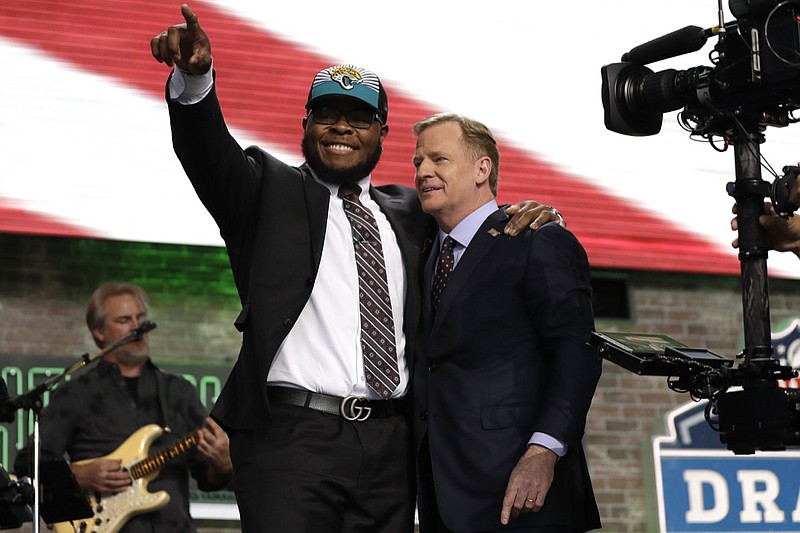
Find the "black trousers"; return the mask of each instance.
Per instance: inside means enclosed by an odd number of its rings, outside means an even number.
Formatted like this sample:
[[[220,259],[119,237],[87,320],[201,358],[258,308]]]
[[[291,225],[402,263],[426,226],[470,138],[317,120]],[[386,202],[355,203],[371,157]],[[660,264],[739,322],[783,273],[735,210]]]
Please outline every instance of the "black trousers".
[[[410,424],[406,417],[371,418],[363,422],[349,422],[338,416],[325,414],[308,408],[273,403],[271,407],[272,423],[267,430],[231,432],[231,456],[234,468],[235,490],[243,533],[411,533],[414,529],[414,487]]]

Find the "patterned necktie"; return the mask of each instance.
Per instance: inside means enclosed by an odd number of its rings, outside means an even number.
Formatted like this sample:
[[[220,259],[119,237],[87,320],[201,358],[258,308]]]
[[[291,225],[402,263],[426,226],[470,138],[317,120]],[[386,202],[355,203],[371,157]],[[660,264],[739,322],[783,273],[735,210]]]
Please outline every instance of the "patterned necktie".
[[[342,199],[346,216],[350,222],[359,280],[359,295],[361,322],[361,343],[367,384],[384,399],[388,399],[400,383],[395,342],[394,325],[384,260],[379,230],[371,211],[362,204],[359,199],[360,188],[355,185],[342,185],[339,190],[339,195]]]
[[[432,285],[431,300],[433,312],[435,313],[441,298],[441,295],[454,268],[454,258],[453,249],[455,241],[452,237],[447,236],[443,243],[439,256],[436,274]]]

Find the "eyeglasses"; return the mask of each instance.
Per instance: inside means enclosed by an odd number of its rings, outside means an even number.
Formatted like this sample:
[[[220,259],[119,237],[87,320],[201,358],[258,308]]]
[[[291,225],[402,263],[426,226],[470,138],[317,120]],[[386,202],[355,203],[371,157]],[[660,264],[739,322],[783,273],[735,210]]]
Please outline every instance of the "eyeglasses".
[[[331,108],[323,107],[312,109],[309,115],[318,123],[324,125],[332,125],[338,123],[342,116],[343,116],[348,124],[354,128],[361,129],[369,129],[377,118],[380,123],[380,119],[377,114],[369,111],[358,109],[354,109],[343,111]]]

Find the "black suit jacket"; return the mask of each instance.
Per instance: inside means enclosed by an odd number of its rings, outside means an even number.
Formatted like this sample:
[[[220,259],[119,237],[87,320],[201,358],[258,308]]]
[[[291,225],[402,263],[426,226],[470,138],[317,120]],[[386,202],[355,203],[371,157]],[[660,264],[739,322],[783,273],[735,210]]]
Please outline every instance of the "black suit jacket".
[[[445,524],[454,531],[481,531],[501,528],[499,517],[510,473],[526,449],[529,438],[535,432],[543,432],[568,444],[568,453],[556,463],[554,480],[542,510],[512,519],[510,526],[560,525],[583,531],[601,526],[581,443],[586,417],[601,371],[601,358],[587,343],[593,324],[589,267],[585,252],[573,235],[554,223],[511,239],[501,232],[508,217],[499,209],[484,222],[458,263],[442,295],[435,319],[431,316],[430,289],[437,251],[433,250],[424,270],[422,316],[414,370],[415,418],[415,440],[418,452],[427,435],[437,502]],[[431,487],[420,487],[420,520],[424,528],[428,518],[425,497]]]
[[[266,393],[265,380],[277,350],[297,319],[310,296],[319,266],[326,228],[329,191],[312,177],[307,166],[290,167],[257,147],[242,150],[226,129],[215,90],[200,102],[185,106],[168,100],[174,149],[199,197],[218,225],[226,246],[242,307],[236,326],[244,335],[239,356],[211,414],[227,429],[253,429],[265,427],[269,421],[269,403]],[[422,248],[434,229],[433,221],[421,211],[415,190],[405,187],[390,185],[371,188],[370,193],[385,214],[395,232],[406,270],[405,333],[407,337],[407,357],[411,366],[419,314],[419,283],[417,275],[423,257]]]

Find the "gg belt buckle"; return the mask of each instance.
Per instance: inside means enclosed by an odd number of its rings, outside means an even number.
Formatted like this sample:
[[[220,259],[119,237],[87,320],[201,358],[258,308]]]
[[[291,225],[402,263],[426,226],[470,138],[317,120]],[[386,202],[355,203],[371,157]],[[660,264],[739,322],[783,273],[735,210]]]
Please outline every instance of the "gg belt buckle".
[[[371,414],[372,408],[366,405],[369,401],[365,398],[354,396],[348,396],[341,401],[340,406],[340,413],[343,418],[349,421],[359,421],[359,422],[367,420]]]

